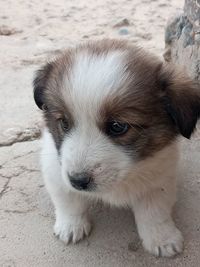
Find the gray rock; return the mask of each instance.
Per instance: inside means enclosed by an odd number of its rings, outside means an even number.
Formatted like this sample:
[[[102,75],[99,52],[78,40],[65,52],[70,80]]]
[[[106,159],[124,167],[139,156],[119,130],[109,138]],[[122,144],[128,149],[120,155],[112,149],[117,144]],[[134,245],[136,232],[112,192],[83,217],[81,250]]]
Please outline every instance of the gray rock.
[[[186,17],[182,15],[178,14],[179,15],[176,15],[171,18],[170,19],[167,25],[165,32],[165,43],[168,44],[169,44],[174,40],[179,38],[182,32],[182,30],[185,24]]]
[[[181,65],[190,76],[195,79],[200,80],[200,51],[199,47],[200,41],[200,1],[189,0],[185,0],[184,11],[181,13],[174,16],[170,18],[167,24],[165,32],[165,51],[164,56],[165,60]]]

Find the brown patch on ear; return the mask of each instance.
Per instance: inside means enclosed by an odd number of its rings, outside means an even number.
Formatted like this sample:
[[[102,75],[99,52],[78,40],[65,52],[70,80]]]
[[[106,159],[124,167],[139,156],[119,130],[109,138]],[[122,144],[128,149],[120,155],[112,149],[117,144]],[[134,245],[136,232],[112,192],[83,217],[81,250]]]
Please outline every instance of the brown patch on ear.
[[[169,115],[176,126],[180,134],[189,139],[195,128],[197,121],[200,116],[200,86],[197,81],[193,81],[185,74],[181,72],[176,70],[173,66],[168,65],[164,65],[161,69],[159,76],[159,82],[162,89],[162,99],[166,110]]]
[[[127,80],[122,89],[112,95],[107,97],[100,110],[101,120],[98,127],[106,134],[106,121],[115,120],[124,123],[128,123],[130,127],[126,133],[120,136],[114,138],[108,136],[115,144],[120,146],[130,155],[134,157],[134,159],[140,160],[153,155],[170,144],[176,139],[178,132],[174,124],[163,107],[163,103],[161,103],[161,83],[157,84],[157,77],[162,67],[162,62],[154,56],[150,55],[142,49],[138,49],[137,47],[132,47],[127,53],[125,70],[128,74]]]
[[[37,71],[33,82],[34,92],[34,99],[37,106],[41,109],[43,109],[44,101],[44,91],[47,86],[47,83],[53,69],[53,65],[51,63],[47,63],[44,67]]]
[[[65,101],[63,94],[63,80],[66,74],[66,77],[72,65],[72,60],[73,56],[70,49],[63,52],[63,54],[53,61],[48,63],[36,72],[35,78],[33,82],[34,90],[34,98],[36,103],[38,107],[44,111],[43,115],[45,119],[46,125],[53,137],[57,148],[59,151],[65,132],[60,128],[59,118],[66,118],[70,122],[71,126],[73,122],[70,112],[67,107]]]
[[[34,98],[37,105],[40,109],[43,109],[43,104],[47,105],[49,103],[47,102],[54,103],[58,100],[59,97],[62,101],[63,100],[62,91],[62,84],[64,76],[67,76],[71,68],[73,60],[73,50],[69,49],[65,51],[64,51],[55,59],[50,62],[46,63],[41,69],[37,71],[33,82],[34,92]]]

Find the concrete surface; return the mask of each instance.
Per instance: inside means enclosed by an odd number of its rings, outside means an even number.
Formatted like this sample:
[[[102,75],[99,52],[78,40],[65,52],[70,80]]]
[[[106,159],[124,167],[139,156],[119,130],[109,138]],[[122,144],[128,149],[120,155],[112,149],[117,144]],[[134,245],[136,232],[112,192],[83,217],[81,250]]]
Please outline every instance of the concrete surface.
[[[154,1],[138,0],[133,1],[125,0],[119,1],[115,0],[111,1],[103,0],[99,2],[89,0],[75,1],[70,1],[59,0],[55,2],[47,0],[16,1],[15,0],[1,1],[0,28],[0,170],[0,267],[102,267],[145,267],[156,266],[200,267],[200,130],[190,142],[186,140],[181,140],[182,152],[181,170],[179,175],[178,200],[174,214],[178,226],[182,231],[185,238],[185,249],[183,254],[173,259],[157,259],[145,252],[141,246],[136,230],[132,214],[127,210],[119,210],[106,208],[101,205],[91,208],[91,213],[94,223],[94,228],[90,237],[79,244],[66,246],[54,237],[52,229],[54,221],[53,209],[51,203],[44,187],[39,165],[39,143],[38,138],[40,134],[41,115],[34,104],[31,84],[34,70],[52,53],[57,53],[59,49],[85,39],[104,37],[119,37],[126,38],[133,42],[151,49],[158,54],[162,54],[164,46],[164,26],[170,13],[182,4],[182,0],[173,0],[169,1],[159,0]],[[121,25],[125,13],[130,25],[125,27],[128,33],[122,37],[117,25]],[[12,34],[6,36],[2,35],[2,24],[6,25]]]

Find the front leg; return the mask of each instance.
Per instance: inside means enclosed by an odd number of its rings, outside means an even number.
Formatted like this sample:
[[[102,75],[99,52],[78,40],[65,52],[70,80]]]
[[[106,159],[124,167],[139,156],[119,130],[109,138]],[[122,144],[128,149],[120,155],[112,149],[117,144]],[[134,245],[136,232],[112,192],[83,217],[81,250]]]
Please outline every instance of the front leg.
[[[55,208],[56,222],[54,228],[54,232],[60,239],[66,243],[72,242],[75,243],[81,240],[84,236],[89,234],[91,229],[91,224],[88,218],[88,202],[86,197],[77,192],[73,192],[69,190],[62,180],[61,169],[56,148],[51,135],[46,129],[43,134],[43,149],[41,155],[42,170],[44,179],[45,185],[50,195]]]
[[[48,180],[46,182],[46,186],[49,193],[53,202],[55,209],[56,221],[54,227],[54,231],[55,235],[59,237],[63,241],[68,244],[71,240],[74,244],[84,238],[84,236],[88,236],[90,232],[91,228],[91,224],[88,218],[88,203],[86,198],[79,194],[75,192],[70,191],[66,191],[59,185],[57,185]]]
[[[136,222],[139,234],[142,241],[145,249],[154,255],[157,256],[171,257],[182,251],[183,247],[183,238],[181,233],[176,227],[172,219],[171,214],[171,209],[174,201],[173,199],[173,195],[168,193],[163,187],[152,192],[145,194],[141,197],[134,201],[134,210]]]
[[[75,244],[86,236],[88,236],[90,232],[91,228],[91,224],[88,217],[88,207],[87,202],[84,198],[77,194],[73,192],[64,193],[59,192],[62,193],[53,200],[55,206],[56,220],[54,227],[54,231],[55,235],[59,237],[63,241],[68,244],[71,240]]]

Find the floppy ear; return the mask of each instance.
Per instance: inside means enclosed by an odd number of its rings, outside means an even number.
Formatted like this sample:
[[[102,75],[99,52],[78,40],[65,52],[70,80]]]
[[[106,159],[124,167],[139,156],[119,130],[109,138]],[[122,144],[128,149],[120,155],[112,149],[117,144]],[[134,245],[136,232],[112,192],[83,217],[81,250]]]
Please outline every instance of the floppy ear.
[[[44,91],[47,86],[47,82],[48,80],[53,67],[51,63],[47,63],[44,67],[37,71],[33,82],[34,92],[34,99],[37,106],[41,109],[45,109],[44,106]]]
[[[195,128],[197,121],[200,116],[200,86],[196,81],[192,81],[188,76],[183,73],[178,71],[173,67],[169,65],[162,66],[159,78],[159,81],[162,88],[162,98],[165,108],[165,109],[175,124],[180,134],[189,139]]]

